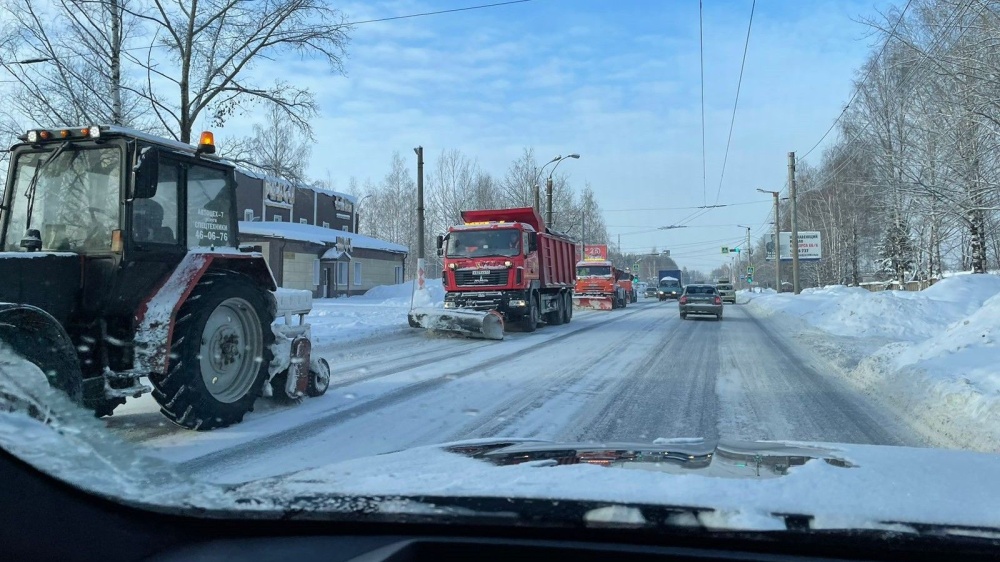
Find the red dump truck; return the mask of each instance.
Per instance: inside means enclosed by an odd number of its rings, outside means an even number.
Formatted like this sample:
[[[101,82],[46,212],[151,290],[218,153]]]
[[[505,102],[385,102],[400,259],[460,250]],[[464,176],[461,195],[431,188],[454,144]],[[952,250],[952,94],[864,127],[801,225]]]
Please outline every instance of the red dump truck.
[[[486,315],[500,315],[507,326],[514,322],[524,331],[533,332],[540,321],[554,325],[569,322],[572,316],[572,302],[575,273],[574,265],[576,249],[573,241],[565,235],[550,231],[545,227],[542,217],[531,207],[506,209],[462,211],[463,224],[451,227],[446,235],[438,237],[438,252],[443,258],[442,280],[446,292],[442,314],[448,315],[450,311],[478,311]],[[446,330],[481,336],[482,330],[473,314],[457,314],[447,322],[429,322],[427,309],[422,309],[423,318],[414,319],[424,327],[448,325]]]

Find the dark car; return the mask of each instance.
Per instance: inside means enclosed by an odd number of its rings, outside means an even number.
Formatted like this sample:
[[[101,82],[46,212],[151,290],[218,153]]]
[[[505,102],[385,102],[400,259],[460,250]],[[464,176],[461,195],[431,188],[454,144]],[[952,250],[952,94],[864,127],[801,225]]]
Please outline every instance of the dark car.
[[[681,319],[686,319],[688,314],[693,314],[714,315],[720,321],[723,315],[723,306],[722,297],[715,285],[706,284],[690,284],[685,286],[682,294],[679,300],[679,311]]]
[[[644,292],[644,296],[647,298],[653,298],[657,297],[657,288],[654,286],[647,286]]]

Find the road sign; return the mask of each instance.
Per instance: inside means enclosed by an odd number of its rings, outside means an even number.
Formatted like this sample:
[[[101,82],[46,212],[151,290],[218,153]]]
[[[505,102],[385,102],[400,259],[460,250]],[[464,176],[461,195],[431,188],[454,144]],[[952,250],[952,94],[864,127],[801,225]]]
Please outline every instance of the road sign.
[[[754,272],[754,267],[752,266],[748,266],[747,269],[747,274],[748,276],[752,276]]]
[[[730,253],[730,249],[728,247],[723,246],[721,249],[723,254],[727,254]]]

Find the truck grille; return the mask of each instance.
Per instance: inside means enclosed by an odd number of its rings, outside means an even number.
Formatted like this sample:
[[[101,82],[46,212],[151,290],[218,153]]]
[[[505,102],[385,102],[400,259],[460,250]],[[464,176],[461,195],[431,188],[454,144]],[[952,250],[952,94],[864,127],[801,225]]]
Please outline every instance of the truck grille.
[[[455,270],[455,281],[457,286],[489,286],[506,285],[508,278],[508,269],[494,269],[490,270]]]

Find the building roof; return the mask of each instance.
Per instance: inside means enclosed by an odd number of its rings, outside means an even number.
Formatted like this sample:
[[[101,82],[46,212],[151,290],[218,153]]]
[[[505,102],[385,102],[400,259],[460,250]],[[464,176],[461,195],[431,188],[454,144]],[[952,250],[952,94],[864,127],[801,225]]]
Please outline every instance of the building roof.
[[[357,204],[357,197],[349,194],[323,188],[317,186],[301,184],[293,184],[289,181],[284,179],[259,173],[250,169],[239,167],[236,171],[246,176],[257,179],[288,185],[293,185],[297,188],[308,189],[319,193],[342,198],[348,200],[353,204]]]
[[[346,238],[350,240],[353,248],[369,249],[401,254],[408,254],[409,250],[406,246],[355,233],[306,224],[285,222],[255,222],[239,221],[239,233],[260,236],[264,236],[322,244],[333,244],[337,242],[337,238]]]

